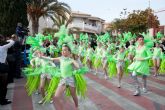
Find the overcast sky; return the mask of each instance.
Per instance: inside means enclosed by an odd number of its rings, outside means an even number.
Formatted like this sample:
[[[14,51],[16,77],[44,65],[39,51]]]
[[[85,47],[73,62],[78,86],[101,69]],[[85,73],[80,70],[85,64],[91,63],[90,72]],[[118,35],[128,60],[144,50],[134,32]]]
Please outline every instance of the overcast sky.
[[[93,16],[99,17],[105,20],[107,21],[105,22],[110,22],[115,18],[120,18],[120,12],[123,11],[124,8],[127,8],[127,12],[132,12],[134,10],[139,10],[137,9],[144,10],[149,7],[149,0],[59,0],[59,1],[67,3],[72,9],[74,11],[79,11],[85,13],[91,14]],[[165,10],[165,0],[150,0],[150,7],[156,11],[163,10]],[[165,25],[165,11],[157,13],[158,19],[159,17],[160,23],[161,25]]]

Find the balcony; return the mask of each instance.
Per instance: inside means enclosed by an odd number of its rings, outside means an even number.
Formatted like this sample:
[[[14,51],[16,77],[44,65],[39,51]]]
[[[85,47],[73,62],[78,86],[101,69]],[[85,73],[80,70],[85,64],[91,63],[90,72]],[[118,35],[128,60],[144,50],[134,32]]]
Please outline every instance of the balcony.
[[[88,31],[86,32],[93,31],[95,33],[100,33],[101,31],[100,27],[96,26],[88,25],[89,24],[77,23],[73,23],[71,24],[67,27],[72,28],[78,28],[82,31]]]

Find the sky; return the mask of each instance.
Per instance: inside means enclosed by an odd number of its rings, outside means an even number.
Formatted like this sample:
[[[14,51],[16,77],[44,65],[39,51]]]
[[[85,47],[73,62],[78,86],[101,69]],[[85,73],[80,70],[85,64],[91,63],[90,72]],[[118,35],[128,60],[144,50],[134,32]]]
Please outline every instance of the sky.
[[[116,18],[120,18],[120,14],[123,9],[127,8],[126,12],[132,12],[134,10],[144,10],[149,7],[149,1],[150,1],[150,6],[154,11],[165,10],[165,0],[63,0],[59,0],[60,2],[64,2],[68,4],[71,7],[72,11],[79,11],[84,13],[91,14],[93,16],[95,16],[103,19],[107,22],[111,22],[112,20]],[[155,14],[157,15],[159,20],[160,20],[160,25],[165,25],[165,11]],[[124,17],[124,16],[125,15],[121,16]]]

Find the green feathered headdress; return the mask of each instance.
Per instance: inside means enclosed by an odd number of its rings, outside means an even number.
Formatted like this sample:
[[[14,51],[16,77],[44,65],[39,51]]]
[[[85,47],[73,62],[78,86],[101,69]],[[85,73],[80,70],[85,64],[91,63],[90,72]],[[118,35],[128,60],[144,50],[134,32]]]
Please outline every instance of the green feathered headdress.
[[[108,32],[107,32],[101,37],[101,41],[105,43],[109,41],[107,40],[110,40],[110,36]]]
[[[28,44],[35,47],[36,46],[40,46],[39,41],[39,40],[34,37],[30,36],[28,36],[26,40],[26,44]]]
[[[149,48],[152,48],[154,45],[154,40],[153,36],[150,35],[149,32],[145,34],[144,32],[139,34],[143,35],[144,39],[144,41],[145,45]]]
[[[53,36],[58,37],[58,43],[57,41],[58,48],[62,48],[63,43],[64,44],[67,44],[70,48],[73,47],[73,43],[74,39],[73,35],[69,35],[68,33],[68,29],[64,26],[66,25],[62,25],[60,28],[60,30]]]
[[[89,39],[87,32],[86,34],[81,33],[79,39],[81,41],[85,43],[86,45],[88,43]]]
[[[156,35],[157,39],[159,39],[163,37],[163,35],[159,30],[159,33],[158,31]]]
[[[127,32],[123,33],[124,38],[123,38],[121,42],[126,43],[128,41],[132,40],[133,38],[132,33],[131,32],[125,33]]]
[[[68,35],[68,29],[64,26],[66,25],[62,25],[57,33],[55,33],[54,37],[57,37],[58,39],[58,40],[57,44],[59,48],[61,48],[63,43],[65,42],[66,44],[65,39]]]

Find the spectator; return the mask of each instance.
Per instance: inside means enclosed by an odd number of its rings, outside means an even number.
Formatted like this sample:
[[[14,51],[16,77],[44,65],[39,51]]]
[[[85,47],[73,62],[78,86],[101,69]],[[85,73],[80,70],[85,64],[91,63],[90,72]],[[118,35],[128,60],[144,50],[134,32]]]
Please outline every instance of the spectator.
[[[19,38],[19,39],[21,42],[24,38],[24,30],[22,26],[22,23],[18,23],[16,29],[16,34]]]
[[[21,73],[21,59],[22,61],[21,56],[21,46],[22,48],[20,41],[18,40],[18,36],[17,36],[14,34],[11,36],[12,38],[15,42],[13,46],[14,54],[14,59],[15,57],[14,64],[14,69],[15,67],[14,74],[15,78],[22,78]]]
[[[8,65],[6,64],[6,60],[8,48],[10,48],[14,43],[15,42],[11,39],[6,41],[8,42],[6,44],[4,36],[0,35],[0,104],[3,105],[10,104],[11,102],[10,100],[6,99],[7,89],[7,85],[8,69]]]
[[[164,54],[165,54],[165,35],[162,39],[162,42],[160,46],[161,47]]]
[[[16,35],[18,36],[19,40],[21,43],[22,44],[24,44],[25,39],[25,35],[28,35],[29,29],[25,27],[22,26],[22,23],[18,23],[16,29]]]
[[[15,62],[14,49],[12,45],[8,50],[7,55],[7,62],[9,67],[8,76],[8,83],[13,83],[14,81],[14,76],[15,66]],[[12,37],[8,38],[9,39]]]

